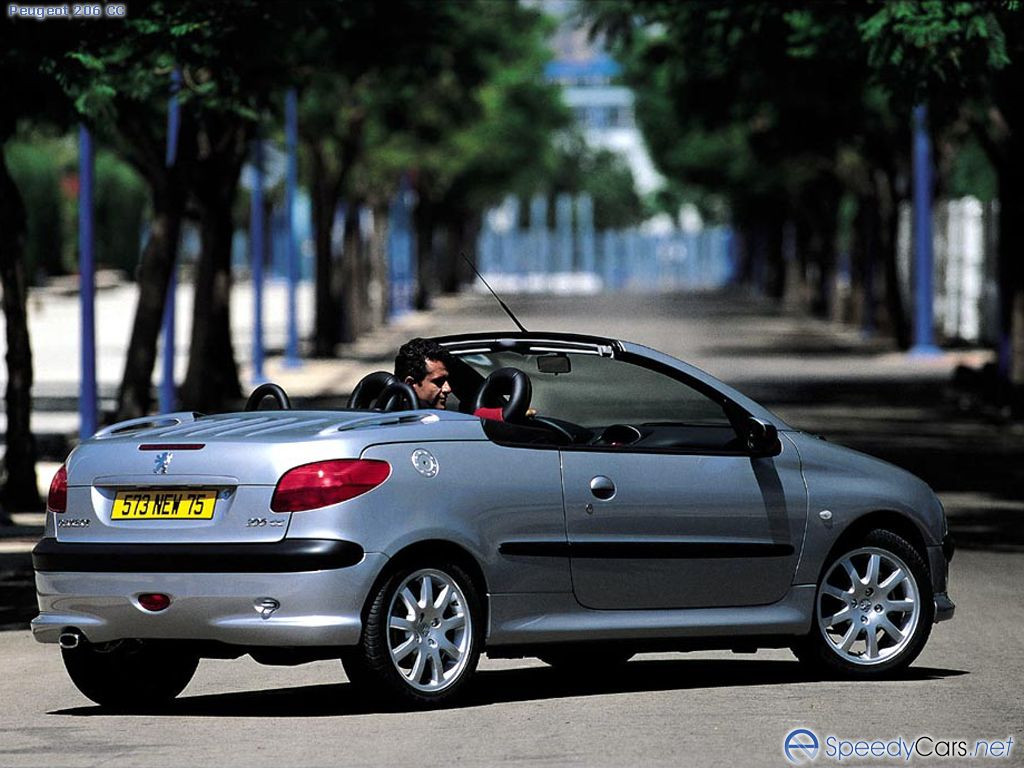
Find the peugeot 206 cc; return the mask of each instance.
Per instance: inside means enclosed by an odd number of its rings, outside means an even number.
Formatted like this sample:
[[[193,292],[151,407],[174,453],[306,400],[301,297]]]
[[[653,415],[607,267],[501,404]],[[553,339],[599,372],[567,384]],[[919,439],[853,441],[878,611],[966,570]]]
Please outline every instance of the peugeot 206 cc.
[[[243,412],[209,415],[176,412],[107,426],[73,451],[52,481],[44,536],[33,552],[40,609],[31,629],[39,642],[59,644],[69,677],[84,695],[106,707],[131,710],[155,706],[180,694],[202,659],[250,656],[264,664],[286,664],[340,657],[351,683],[401,706],[435,706],[455,700],[469,686],[480,655],[539,658],[561,669],[594,676],[642,651],[787,647],[818,673],[870,679],[903,670],[922,651],[933,623],[953,616],[945,580],[952,550],[942,506],[926,484],[894,466],[793,429],[766,409],[700,370],[644,346],[606,338],[550,333],[484,333],[437,338],[451,358],[449,410],[419,410],[412,388],[384,371],[367,375],[341,411],[296,411],[275,384],[257,388]]]

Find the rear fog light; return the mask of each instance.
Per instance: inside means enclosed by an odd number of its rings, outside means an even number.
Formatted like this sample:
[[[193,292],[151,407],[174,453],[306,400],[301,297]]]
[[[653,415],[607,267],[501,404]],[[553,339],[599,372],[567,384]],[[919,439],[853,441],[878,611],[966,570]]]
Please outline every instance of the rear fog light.
[[[158,612],[164,610],[169,606],[171,601],[168,595],[160,593],[146,593],[138,595],[138,603],[145,609],[152,612]]]

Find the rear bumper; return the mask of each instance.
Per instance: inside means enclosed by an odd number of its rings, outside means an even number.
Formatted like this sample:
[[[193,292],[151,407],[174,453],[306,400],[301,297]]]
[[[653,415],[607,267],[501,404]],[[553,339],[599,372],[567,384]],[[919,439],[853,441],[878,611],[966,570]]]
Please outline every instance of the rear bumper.
[[[103,570],[36,570],[36,585],[40,615],[30,623],[36,641],[55,644],[61,632],[74,627],[93,643],[126,638],[208,640],[247,646],[344,646],[357,644],[361,631],[361,612],[368,592],[388,558],[381,553],[365,553],[355,565],[318,570],[280,571],[270,559],[264,559],[262,572],[223,569],[209,572],[143,569],[128,571],[109,553],[98,561],[107,567]],[[172,603],[165,610],[154,613],[142,608],[138,601],[140,593],[157,592],[169,595]],[[279,607],[265,617],[260,608],[271,598]]]

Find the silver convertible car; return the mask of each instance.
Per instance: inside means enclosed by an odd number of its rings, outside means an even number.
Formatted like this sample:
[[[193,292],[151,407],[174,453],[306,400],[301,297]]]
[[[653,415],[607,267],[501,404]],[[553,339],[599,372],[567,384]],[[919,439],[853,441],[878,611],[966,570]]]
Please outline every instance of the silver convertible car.
[[[292,411],[286,394],[273,384],[257,388],[243,412],[209,415],[177,412],[108,426],[75,449],[52,481],[44,536],[33,552],[40,614],[31,624],[37,641],[59,644],[70,679],[91,700],[114,709],[144,709],[168,701],[185,689],[201,658],[251,657],[268,665],[340,658],[351,681],[375,697],[404,706],[435,706],[454,701],[468,687],[482,651],[493,657],[535,656],[565,671],[594,675],[643,651],[788,647],[816,673],[871,679],[903,670],[922,651],[933,623],[954,615],[946,584],[952,548],[942,507],[926,484],[894,466],[795,430],[755,402],[696,368],[637,344],[597,337],[551,333],[485,333],[437,338],[450,355],[448,410],[419,410],[412,389],[385,371],[368,375],[356,388],[345,411]]]

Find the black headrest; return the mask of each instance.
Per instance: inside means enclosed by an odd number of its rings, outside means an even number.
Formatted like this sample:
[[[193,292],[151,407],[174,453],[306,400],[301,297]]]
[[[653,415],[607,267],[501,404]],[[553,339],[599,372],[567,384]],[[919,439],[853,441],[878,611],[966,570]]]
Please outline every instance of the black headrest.
[[[515,422],[524,420],[532,398],[532,384],[526,373],[514,367],[504,367],[496,370],[490,374],[480,387],[473,402],[473,409],[501,407],[504,421]]]

